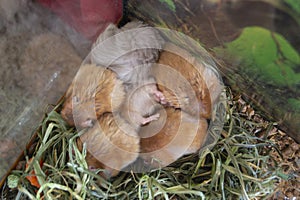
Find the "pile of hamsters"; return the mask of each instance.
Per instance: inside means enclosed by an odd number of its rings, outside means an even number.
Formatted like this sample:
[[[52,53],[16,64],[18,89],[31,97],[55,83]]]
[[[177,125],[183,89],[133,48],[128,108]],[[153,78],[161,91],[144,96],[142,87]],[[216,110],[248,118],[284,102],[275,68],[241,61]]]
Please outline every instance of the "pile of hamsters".
[[[63,119],[71,126],[75,126],[79,130],[85,130],[76,143],[81,151],[84,145],[87,151],[86,159],[90,170],[103,169],[100,174],[106,178],[114,177],[121,171],[139,160],[145,165],[144,169],[152,169],[166,166],[175,161],[183,155],[197,152],[205,140],[207,134],[208,122],[212,116],[212,109],[218,98],[222,87],[217,76],[213,73],[206,73],[204,80],[203,73],[205,66],[189,58],[193,57],[186,51],[173,44],[166,42],[160,34],[158,30],[139,21],[133,21],[120,28],[113,24],[109,25],[94,44],[86,62],[82,65],[66,93],[61,112]],[[209,79],[209,86],[205,80]]]

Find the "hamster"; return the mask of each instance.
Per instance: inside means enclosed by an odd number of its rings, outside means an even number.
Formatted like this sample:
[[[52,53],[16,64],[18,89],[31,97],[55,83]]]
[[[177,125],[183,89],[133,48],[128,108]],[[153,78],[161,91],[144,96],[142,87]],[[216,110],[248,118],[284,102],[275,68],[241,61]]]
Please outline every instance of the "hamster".
[[[151,76],[150,72],[152,65],[159,59],[159,51],[163,48],[164,42],[158,31],[154,28],[146,25],[139,21],[134,21],[128,23],[120,29],[113,24],[110,24],[98,38],[93,47],[90,58],[92,63],[98,64],[107,67],[116,72],[118,76],[124,83],[127,91],[128,90],[139,87],[144,86],[146,91],[157,101],[161,103],[165,103],[165,99],[162,93],[157,89],[155,80],[153,76]]]
[[[140,157],[144,159],[145,163],[155,168],[167,166],[182,156],[188,154],[197,152],[201,147],[202,144],[205,140],[207,133],[208,124],[206,119],[203,118],[197,119],[179,109],[175,109],[171,107],[159,110],[165,114],[165,118],[162,117],[148,125],[141,128],[141,133],[145,133],[140,135],[141,139],[140,146],[141,144],[141,150]],[[162,127],[157,132],[156,127],[160,126]]]
[[[67,91],[65,97],[65,101],[62,107],[61,114],[63,118],[69,125],[73,126],[75,125],[79,128],[84,128],[93,126],[98,117],[107,112],[113,112],[119,108],[123,102],[125,98],[125,94],[124,87],[122,81],[118,80],[116,74],[109,69],[91,64],[88,64],[81,66],[78,72],[71,85]]]
[[[196,60],[195,57],[190,54],[186,51],[172,44],[167,43],[164,49],[161,53],[157,64],[152,69],[157,81],[159,90],[163,93],[167,104],[175,108],[180,108],[184,111],[194,116],[198,115],[201,119],[203,117],[207,119],[211,118],[213,104],[215,104],[222,90],[222,86],[216,75],[205,66]]]
[[[142,126],[151,122],[151,121],[158,120],[159,118],[159,114],[154,112],[156,112],[156,111],[160,106],[150,95],[148,91],[145,90],[150,87],[152,86],[147,87],[143,86],[141,87],[132,89],[127,92],[125,101],[123,105],[121,106],[120,111],[120,115],[138,132],[141,126]]]
[[[136,131],[125,121],[119,116],[112,113],[105,113],[101,116],[100,116],[96,124],[92,127],[87,129],[85,133],[79,137],[82,143],[86,143],[86,148],[89,154],[86,158],[88,164],[90,169],[97,168],[104,168],[103,176],[107,178],[115,176],[123,169],[130,164],[134,162],[137,158],[139,154],[140,148],[140,139]]]

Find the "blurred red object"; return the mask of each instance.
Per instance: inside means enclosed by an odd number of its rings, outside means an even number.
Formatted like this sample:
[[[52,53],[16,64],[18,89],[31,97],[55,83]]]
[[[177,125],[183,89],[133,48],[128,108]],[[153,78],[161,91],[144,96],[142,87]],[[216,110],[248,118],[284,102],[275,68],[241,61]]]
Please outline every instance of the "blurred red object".
[[[52,11],[58,15],[75,29],[82,34],[87,38],[91,40],[95,40],[100,33],[104,30],[109,23],[117,23],[121,19],[123,12],[123,4],[122,0],[37,0],[38,2],[52,10]]]

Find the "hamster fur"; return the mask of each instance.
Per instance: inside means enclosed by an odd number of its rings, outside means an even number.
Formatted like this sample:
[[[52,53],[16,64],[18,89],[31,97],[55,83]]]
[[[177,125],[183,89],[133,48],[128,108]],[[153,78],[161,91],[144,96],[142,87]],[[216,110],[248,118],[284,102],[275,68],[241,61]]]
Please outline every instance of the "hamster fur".
[[[79,128],[91,127],[98,117],[104,113],[109,112],[113,112],[119,108],[123,102],[125,98],[125,94],[124,87],[122,81],[118,80],[114,72],[108,69],[98,66],[91,64],[86,64],[81,67],[78,72],[71,85],[67,91],[65,97],[65,101],[62,108],[61,113],[62,116],[68,124],[72,126],[76,125]]]

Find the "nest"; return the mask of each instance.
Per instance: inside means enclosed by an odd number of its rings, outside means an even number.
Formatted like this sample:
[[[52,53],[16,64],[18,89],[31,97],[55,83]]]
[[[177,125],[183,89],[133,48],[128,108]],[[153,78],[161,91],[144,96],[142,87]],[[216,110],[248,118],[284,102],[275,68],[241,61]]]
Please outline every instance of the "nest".
[[[28,197],[32,199],[39,199],[43,198],[50,199],[168,199],[235,199],[239,198],[250,199],[270,196],[274,190],[275,184],[279,178],[276,174],[276,170],[270,168],[269,162],[274,162],[269,153],[275,145],[262,137],[258,137],[254,134],[257,129],[267,135],[272,131],[273,123],[261,122],[262,123],[252,121],[238,111],[238,101],[233,99],[229,92],[229,104],[226,110],[226,122],[221,136],[212,149],[207,148],[198,153],[182,157],[171,165],[161,169],[139,174],[123,172],[116,177],[108,181],[104,179],[95,172],[90,171],[85,160],[86,152],[84,148],[82,152],[77,149],[76,140],[83,132],[78,132],[73,128],[69,128],[56,109],[47,114],[37,134],[32,155],[26,154],[26,162],[30,163],[26,169],[14,170],[10,176],[9,187],[17,187],[18,197]],[[39,184],[39,188],[32,185],[28,180],[28,176],[35,176]]]

